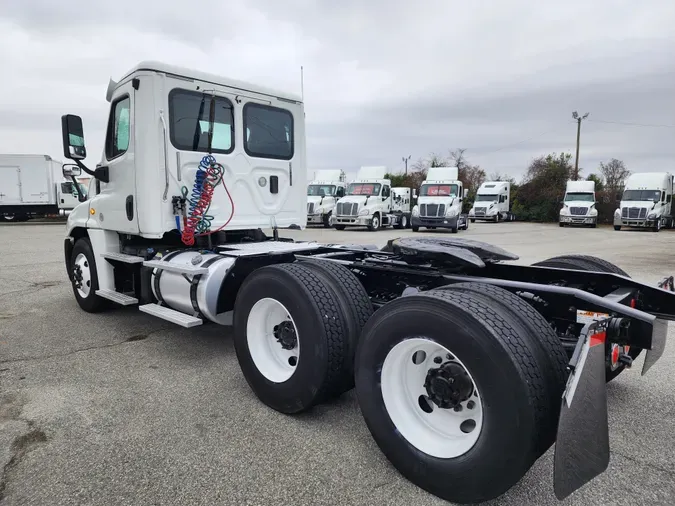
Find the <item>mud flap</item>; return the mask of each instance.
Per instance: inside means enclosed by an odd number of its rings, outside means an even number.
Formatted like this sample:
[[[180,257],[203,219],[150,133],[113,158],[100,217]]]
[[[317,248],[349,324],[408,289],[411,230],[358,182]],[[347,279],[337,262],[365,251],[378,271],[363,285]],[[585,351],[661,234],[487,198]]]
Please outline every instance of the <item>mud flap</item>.
[[[605,341],[607,337],[607,326],[610,319],[587,324],[584,328],[570,363],[572,370],[563,396],[556,441],[554,463],[554,488],[556,497],[562,500],[606,470],[609,463],[609,440],[605,367]]]

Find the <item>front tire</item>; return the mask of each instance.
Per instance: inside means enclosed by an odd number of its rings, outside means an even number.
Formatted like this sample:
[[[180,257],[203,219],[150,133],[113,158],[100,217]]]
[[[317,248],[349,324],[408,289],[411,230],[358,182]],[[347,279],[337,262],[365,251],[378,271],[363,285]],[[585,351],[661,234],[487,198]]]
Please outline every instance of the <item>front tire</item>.
[[[615,225],[614,228],[615,231],[620,231],[622,227],[620,226]]]
[[[332,213],[333,212],[329,212],[329,213],[324,215],[323,218],[323,224],[324,228],[330,228],[330,220]]]
[[[96,264],[92,246],[88,238],[81,238],[76,241],[72,251],[70,264],[71,282],[76,300],[81,309],[90,313],[97,313],[103,311],[109,307],[108,301],[95,294],[99,287]]]
[[[340,231],[341,231],[345,230],[346,226],[344,225],[336,225],[338,224],[334,225],[334,229]]]
[[[345,376],[351,365],[346,363],[345,338],[347,330],[346,316],[340,311],[340,301],[334,291],[327,287],[324,279],[307,267],[297,264],[280,264],[258,268],[244,280],[236,299],[234,309],[234,346],[240,366],[246,380],[259,399],[274,410],[289,414],[304,411],[321,402],[342,393],[346,382]]]
[[[537,453],[541,418],[549,402],[541,368],[529,345],[501,314],[501,308],[492,308],[471,294],[457,294],[447,290],[434,290],[397,299],[376,312],[363,330],[356,357],[356,388],[359,404],[367,425],[377,444],[392,464],[411,482],[444,500],[460,503],[482,502],[499,496],[516,484],[528,469]]]
[[[413,232],[417,232],[419,231],[419,227],[417,226],[412,226],[411,228]]]
[[[653,231],[656,232],[660,232],[660,231],[662,227],[661,221],[662,221],[660,217],[656,222],[653,228]]]
[[[371,218],[371,223],[368,227],[368,230],[373,231],[377,231],[379,230],[381,225],[380,216],[378,213],[374,213],[372,220]]]

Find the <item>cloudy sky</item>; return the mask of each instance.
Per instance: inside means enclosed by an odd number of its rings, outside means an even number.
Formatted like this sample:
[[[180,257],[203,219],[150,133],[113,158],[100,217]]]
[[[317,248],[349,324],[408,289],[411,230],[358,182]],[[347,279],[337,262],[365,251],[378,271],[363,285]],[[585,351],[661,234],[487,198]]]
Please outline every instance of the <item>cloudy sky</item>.
[[[191,2],[172,0],[120,0],[96,3],[89,0],[4,0],[0,13],[0,69],[0,152],[45,153],[60,158],[60,115],[71,112],[83,116],[90,165],[99,161],[107,115],[106,88],[110,77],[116,79],[141,60],[159,60],[295,92],[300,92],[300,65],[304,66],[309,169],[342,168],[350,173],[362,165],[386,165],[394,171],[403,167],[401,158],[412,154],[412,162],[433,152],[444,153],[453,148],[466,148],[467,159],[487,169],[520,177],[531,158],[554,151],[574,151],[576,128],[571,111],[591,112],[582,126],[580,166],[588,173],[612,156],[623,160],[632,171],[675,170],[675,2],[666,0],[617,0],[481,1],[428,0],[418,4],[402,0],[199,0]]]

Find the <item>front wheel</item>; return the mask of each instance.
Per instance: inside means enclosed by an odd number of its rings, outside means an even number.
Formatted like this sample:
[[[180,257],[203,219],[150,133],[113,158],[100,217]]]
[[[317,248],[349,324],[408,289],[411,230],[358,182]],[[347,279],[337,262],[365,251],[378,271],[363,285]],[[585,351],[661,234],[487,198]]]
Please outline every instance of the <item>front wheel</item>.
[[[660,232],[662,226],[661,223],[662,220],[659,218],[656,222],[653,228],[653,231],[656,232]]]
[[[475,223],[476,220],[474,219],[470,219],[471,224],[472,223]]]
[[[323,216],[323,224],[324,228],[330,228],[330,222],[331,214],[333,213],[328,213]]]
[[[335,226],[334,224],[334,229],[340,231],[341,231],[345,230],[346,226],[344,225],[340,225],[336,224]]]
[[[367,228],[371,231],[375,231],[379,230],[381,225],[380,218],[379,214],[375,214],[372,219],[370,224]]]
[[[622,227],[620,226],[615,225],[614,228],[615,231],[620,231]]]
[[[413,232],[417,232],[419,231],[419,227],[417,226],[412,226],[411,228]]]
[[[109,307],[107,300],[95,295],[99,287],[96,264],[92,247],[88,238],[81,238],[76,241],[71,254],[70,269],[71,274],[73,291],[78,304],[84,311],[92,313],[97,313]]]

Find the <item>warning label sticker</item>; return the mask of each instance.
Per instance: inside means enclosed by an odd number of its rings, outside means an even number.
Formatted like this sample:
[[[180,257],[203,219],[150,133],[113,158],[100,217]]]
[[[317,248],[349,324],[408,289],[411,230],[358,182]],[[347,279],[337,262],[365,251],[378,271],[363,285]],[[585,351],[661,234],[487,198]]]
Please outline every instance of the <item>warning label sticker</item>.
[[[601,313],[590,311],[577,310],[577,323],[586,324],[602,320],[607,318],[611,315],[605,313]]]

